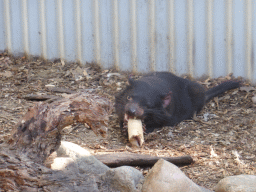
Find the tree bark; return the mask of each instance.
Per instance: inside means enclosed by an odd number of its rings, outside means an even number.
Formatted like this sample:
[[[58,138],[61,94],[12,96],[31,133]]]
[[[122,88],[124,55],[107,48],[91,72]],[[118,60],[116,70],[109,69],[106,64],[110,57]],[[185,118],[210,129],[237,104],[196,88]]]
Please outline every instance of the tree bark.
[[[44,191],[54,191],[63,187],[69,188],[69,186],[74,186],[74,181],[67,179],[63,180],[63,176],[60,171],[54,171],[43,166],[45,159],[60,146],[61,136],[60,132],[63,128],[77,122],[88,124],[96,134],[106,136],[109,115],[111,114],[113,107],[110,101],[94,94],[80,93],[71,95],[64,99],[58,100],[50,104],[46,103],[37,103],[34,107],[30,108],[25,115],[16,126],[12,135],[7,142],[0,145],[0,191],[38,191],[38,189],[42,189]]]

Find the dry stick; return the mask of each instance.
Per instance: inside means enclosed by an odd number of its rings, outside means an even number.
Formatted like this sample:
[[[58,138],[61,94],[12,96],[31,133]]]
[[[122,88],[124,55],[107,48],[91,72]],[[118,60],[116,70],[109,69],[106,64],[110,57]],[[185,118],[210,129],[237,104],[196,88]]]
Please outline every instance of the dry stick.
[[[159,159],[163,159],[172,163],[176,165],[181,166],[187,165],[193,163],[193,160],[191,156],[170,157],[160,157],[148,155],[129,153],[113,153],[111,154],[95,155],[96,158],[100,161],[106,165],[110,167],[116,167],[125,165],[132,166],[137,166],[146,167],[153,166]]]
[[[61,93],[65,93],[70,94],[75,93],[75,92],[69,89],[60,87],[48,87],[47,89],[52,92]]]
[[[61,97],[50,95],[37,95],[29,94],[31,95],[27,95],[23,97],[24,99],[34,101],[43,101],[51,99],[57,99]]]
[[[59,99],[63,98],[61,96],[47,95],[40,95],[30,94],[23,97],[23,98],[27,100],[36,101],[46,101],[46,99],[48,103],[52,102],[58,99]],[[47,89],[52,92],[61,93],[74,94],[75,92],[69,89],[56,87],[48,87]]]

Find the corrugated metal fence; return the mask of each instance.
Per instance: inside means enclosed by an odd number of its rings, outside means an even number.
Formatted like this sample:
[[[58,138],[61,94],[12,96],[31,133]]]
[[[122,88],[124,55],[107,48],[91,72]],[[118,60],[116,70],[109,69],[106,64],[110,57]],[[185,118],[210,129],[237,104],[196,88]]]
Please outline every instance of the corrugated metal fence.
[[[196,77],[206,74],[212,77],[223,76],[231,72],[236,76],[241,76],[256,81],[255,58],[256,40],[255,36],[256,22],[256,0],[250,0],[0,0],[0,52],[5,50],[15,55],[23,54],[43,57],[49,59],[61,58],[67,61],[76,61],[81,63],[90,62],[95,62],[106,68],[115,66],[121,70],[130,70],[142,72],[152,71],[172,71],[178,74],[189,73]]]

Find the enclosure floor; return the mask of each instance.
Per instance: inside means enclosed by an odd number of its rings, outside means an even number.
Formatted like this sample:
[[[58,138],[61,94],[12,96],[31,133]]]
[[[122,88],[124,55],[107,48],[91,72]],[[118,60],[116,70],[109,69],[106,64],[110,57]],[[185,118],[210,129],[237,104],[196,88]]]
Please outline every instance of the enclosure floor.
[[[63,131],[63,140],[70,141],[88,149],[94,154],[121,152],[128,152],[161,156],[172,156],[191,155],[195,161],[194,164],[181,168],[184,173],[196,183],[200,185],[213,190],[218,181],[227,176],[242,174],[252,174],[256,175],[256,144],[255,140],[256,136],[256,120],[255,106],[252,101],[253,96],[255,91],[251,87],[246,91],[242,91],[238,89],[229,91],[228,93],[209,102],[198,115],[196,120],[187,120],[174,127],[165,127],[150,134],[145,135],[145,143],[142,148],[132,148],[128,142],[126,137],[120,133],[117,117],[114,112],[110,119],[107,139],[94,134],[86,125],[80,124],[70,127],[66,127]],[[77,92],[87,90],[92,91],[92,89],[98,94],[106,96],[114,102],[114,95],[119,91],[126,86],[126,82],[130,73],[118,72],[114,70],[102,70],[99,68],[91,65],[81,66],[75,63],[71,64],[67,64],[59,62],[46,62],[39,60],[29,61],[22,58],[15,59],[3,54],[0,57],[0,86],[1,90],[0,95],[0,143],[5,141],[5,138],[10,135],[13,127],[25,113],[29,107],[38,101],[28,101],[23,98],[30,94],[62,95],[67,93],[57,93],[49,90],[53,87],[63,88]],[[208,79],[199,82],[207,88],[215,85],[230,78],[230,76],[216,79]],[[149,168],[144,168],[137,167],[145,176],[148,172]],[[203,115],[209,114],[209,121],[204,121]],[[250,87],[250,85],[244,82],[242,86]],[[135,75],[134,78],[140,77]]]

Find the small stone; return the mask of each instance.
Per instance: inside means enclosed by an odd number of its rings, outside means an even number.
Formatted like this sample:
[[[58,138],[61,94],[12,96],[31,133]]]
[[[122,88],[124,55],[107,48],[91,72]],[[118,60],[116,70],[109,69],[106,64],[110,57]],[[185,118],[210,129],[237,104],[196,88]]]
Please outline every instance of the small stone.
[[[172,132],[173,131],[169,131],[167,135],[168,138],[173,138],[174,136]]]
[[[256,96],[252,97],[252,101],[255,105],[256,103]]]

